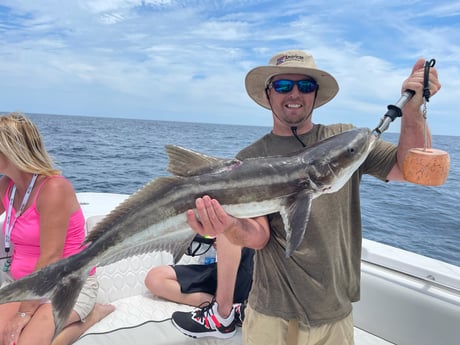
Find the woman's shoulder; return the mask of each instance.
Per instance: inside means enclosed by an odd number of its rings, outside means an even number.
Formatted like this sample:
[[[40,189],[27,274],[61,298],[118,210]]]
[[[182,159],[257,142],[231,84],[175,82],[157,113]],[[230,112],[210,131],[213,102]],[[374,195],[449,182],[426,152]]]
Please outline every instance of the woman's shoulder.
[[[73,212],[77,210],[80,206],[76,194],[70,181],[63,177],[57,178],[56,176],[48,177],[40,184],[35,197],[36,207],[39,213],[54,212],[57,210]]]
[[[54,175],[46,177],[41,181],[39,182],[38,195],[38,200],[46,200],[46,201],[64,199],[66,198],[75,196],[75,192],[73,187],[70,181],[64,177],[60,175]]]
[[[69,191],[69,190],[73,192],[73,186],[71,182],[65,177],[61,175],[51,175],[53,176],[48,176],[43,179],[41,189],[51,190],[55,190],[54,191],[63,189],[63,191]]]

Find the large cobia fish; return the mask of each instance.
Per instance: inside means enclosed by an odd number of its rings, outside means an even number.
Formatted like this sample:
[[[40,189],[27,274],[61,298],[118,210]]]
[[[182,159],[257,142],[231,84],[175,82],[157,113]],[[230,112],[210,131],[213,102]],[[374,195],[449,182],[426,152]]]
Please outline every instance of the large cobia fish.
[[[103,266],[134,255],[153,251],[166,250],[173,254],[175,260],[179,260],[196,234],[187,226],[185,211],[195,208],[195,198],[207,195],[217,199],[228,213],[236,217],[247,218],[280,212],[285,226],[287,244],[286,256],[290,255],[302,241],[309,218],[312,199],[324,193],[332,193],[340,189],[366,158],[373,145],[374,137],[369,129],[362,128],[347,131],[324,140],[295,154],[275,157],[222,160],[175,146],[167,146],[169,161],[168,169],[174,176],[157,178],[124,201],[98,223],[85,241],[86,248],[79,253],[43,268],[7,286],[0,290],[0,303],[47,298],[51,300],[55,324],[55,334],[59,333],[68,317],[89,272],[95,266]]]

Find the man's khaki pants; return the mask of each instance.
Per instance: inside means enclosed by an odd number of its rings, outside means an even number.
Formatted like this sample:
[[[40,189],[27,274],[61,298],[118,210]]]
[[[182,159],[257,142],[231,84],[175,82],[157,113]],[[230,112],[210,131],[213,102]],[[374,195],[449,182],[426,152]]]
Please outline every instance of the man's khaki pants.
[[[354,345],[354,341],[353,336],[354,334],[352,312],[345,319],[329,324],[324,325],[317,327],[309,327],[303,323],[297,320],[288,321],[277,317],[268,316],[255,311],[248,305],[245,311],[245,317],[243,325],[243,345],[313,345],[317,344],[326,345]]]

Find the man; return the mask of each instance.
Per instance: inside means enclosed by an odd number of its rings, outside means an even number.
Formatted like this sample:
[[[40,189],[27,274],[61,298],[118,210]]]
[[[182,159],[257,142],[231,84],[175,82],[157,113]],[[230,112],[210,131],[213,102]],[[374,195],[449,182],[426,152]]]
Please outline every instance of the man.
[[[217,200],[204,196],[196,200],[196,210],[188,210],[187,215],[189,225],[199,234],[218,235],[222,234],[234,244],[255,249],[253,283],[249,297],[243,327],[243,336],[245,345],[254,344],[354,344],[353,335],[352,302],[359,300],[361,242],[362,238],[359,193],[359,186],[362,174],[370,174],[384,181],[393,180],[403,181],[402,164],[409,148],[424,146],[424,119],[420,109],[423,101],[424,59],[416,61],[410,76],[403,82],[402,89],[415,90],[415,95],[404,107],[398,146],[379,140],[362,165],[339,192],[322,195],[312,202],[311,214],[304,239],[289,258],[284,257],[286,242],[284,228],[280,215],[276,214],[250,219],[237,219],[227,214]],[[350,128],[351,124],[323,125],[312,123],[312,111],[333,99],[338,91],[338,83],[332,75],[317,68],[312,56],[302,51],[286,51],[273,56],[268,65],[255,68],[246,75],[246,89],[250,97],[258,104],[272,111],[273,127],[272,131],[239,153],[237,159],[274,155],[286,155]],[[429,76],[431,96],[440,89],[436,68],[431,68]],[[431,139],[428,132],[428,146]]]
[[[175,312],[172,316],[172,322],[184,334],[194,337],[200,337],[209,336],[219,338],[230,338],[236,333],[236,325],[241,325],[243,315],[244,303],[248,296],[252,281],[253,261],[254,250],[234,245],[227,240],[226,236],[216,236],[215,245],[216,249],[217,263],[180,265],[172,266],[167,265],[153,268],[148,273],[145,280],[146,287],[155,295],[175,302],[200,307],[190,312]],[[200,254],[200,248],[196,254]]]

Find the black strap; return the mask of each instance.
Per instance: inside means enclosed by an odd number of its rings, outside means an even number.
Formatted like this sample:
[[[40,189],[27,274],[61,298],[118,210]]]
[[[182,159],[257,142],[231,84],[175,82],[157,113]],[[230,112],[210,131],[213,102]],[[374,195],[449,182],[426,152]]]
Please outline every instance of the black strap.
[[[300,138],[297,133],[297,128],[296,126],[292,126],[291,129],[292,132],[294,137],[300,142],[303,147],[307,147],[306,146]]]
[[[436,62],[435,58],[425,62],[424,71],[424,83],[423,96],[427,102],[428,102],[431,95],[429,87],[429,74],[430,68],[434,66]]]
[[[210,238],[202,236],[198,234],[194,237],[194,238],[192,242],[187,249],[185,254],[192,257],[202,255],[208,252],[209,250],[213,245],[215,241],[215,238]],[[194,243],[198,243],[195,246]]]

